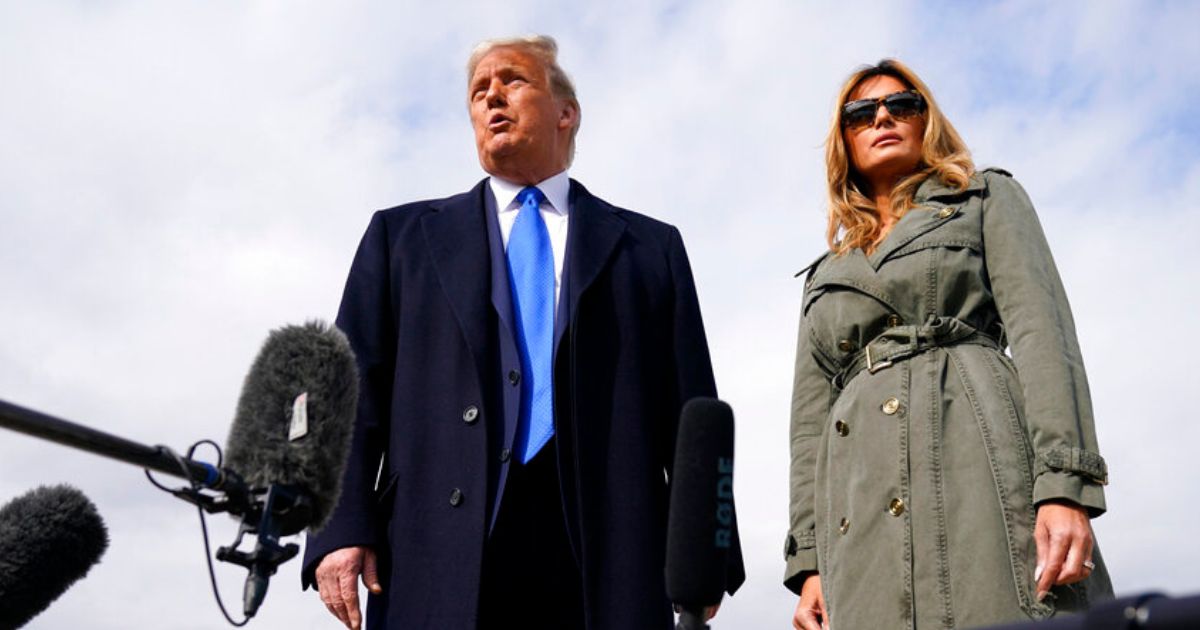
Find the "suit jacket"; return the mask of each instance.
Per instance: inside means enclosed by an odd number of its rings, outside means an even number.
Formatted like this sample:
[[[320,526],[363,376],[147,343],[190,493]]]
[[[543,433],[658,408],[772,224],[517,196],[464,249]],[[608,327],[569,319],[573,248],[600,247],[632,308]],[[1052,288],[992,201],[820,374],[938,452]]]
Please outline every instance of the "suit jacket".
[[[361,378],[358,417],[341,497],[329,526],[308,539],[301,579],[310,586],[315,565],[328,552],[351,545],[371,545],[379,552],[384,595],[369,597],[367,618],[370,628],[475,629],[483,549],[503,487],[506,465],[495,450],[511,440],[503,387],[509,386],[495,276],[502,275],[489,256],[488,191],[485,180],[464,194],[382,210],[374,214],[353,261],[337,321],[356,352]],[[572,549],[581,565],[588,630],[664,629],[671,627],[671,609],[665,592],[664,573],[668,489],[665,472],[670,470],[680,409],[687,399],[716,394],[692,273],[679,232],[672,226],[608,204],[572,180],[570,194],[571,211],[555,358],[555,428],[563,507]],[[739,546],[730,555],[728,589],[731,594],[745,578]]]

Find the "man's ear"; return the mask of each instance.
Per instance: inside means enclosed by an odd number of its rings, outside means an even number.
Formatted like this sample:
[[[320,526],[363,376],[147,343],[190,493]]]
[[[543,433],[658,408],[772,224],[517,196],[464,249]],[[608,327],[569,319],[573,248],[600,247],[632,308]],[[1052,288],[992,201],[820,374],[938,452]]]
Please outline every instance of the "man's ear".
[[[564,100],[560,110],[560,117],[558,123],[558,129],[569,129],[575,127],[579,120],[580,112],[578,103],[574,100]]]

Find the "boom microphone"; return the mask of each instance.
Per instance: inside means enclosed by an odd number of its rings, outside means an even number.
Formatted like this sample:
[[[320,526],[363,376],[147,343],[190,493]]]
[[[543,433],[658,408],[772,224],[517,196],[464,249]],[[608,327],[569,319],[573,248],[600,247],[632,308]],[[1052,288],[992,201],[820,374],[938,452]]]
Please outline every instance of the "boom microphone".
[[[667,544],[666,575],[667,592],[672,601],[681,607],[680,628],[706,628],[703,613],[705,607],[719,604],[726,589],[727,557],[733,543],[734,509],[732,486],[734,423],[731,408],[725,403],[712,398],[695,398],[685,403],[681,415],[672,472]]]
[[[337,503],[353,430],[358,391],[356,360],[345,336],[339,330],[316,321],[300,326],[286,326],[271,333],[247,375],[227,443],[227,463],[210,464],[177,454],[169,448],[142,444],[0,400],[0,426],[132,464],[189,480],[189,486],[173,490],[154,482],[160,487],[210,513],[227,512],[242,519],[235,543],[217,550],[216,558],[248,568],[249,573],[244,594],[245,616],[252,617],[264,598],[269,578],[280,564],[295,556],[299,548],[295,543],[281,544],[279,538],[307,529],[322,529]],[[238,548],[248,533],[255,538],[254,549],[245,552]]]
[[[358,396],[358,381],[355,357],[343,333],[316,321],[300,326],[290,326],[272,331],[247,375],[227,442],[227,465],[238,472],[253,491],[266,490],[266,506],[258,523],[243,522],[243,531],[258,534],[258,544],[252,553],[236,551],[236,547],[218,549],[218,558],[248,567],[249,571],[244,592],[244,611],[247,617],[253,616],[264,598],[269,579],[279,564],[297,553],[297,545],[280,546],[277,538],[307,529],[317,531],[325,525],[340,495],[342,474],[347,462]]]
[[[42,486],[11,501],[0,509],[0,628],[5,630],[21,627],[45,609],[96,564],[109,543],[106,528],[93,503],[77,489],[66,485]]]

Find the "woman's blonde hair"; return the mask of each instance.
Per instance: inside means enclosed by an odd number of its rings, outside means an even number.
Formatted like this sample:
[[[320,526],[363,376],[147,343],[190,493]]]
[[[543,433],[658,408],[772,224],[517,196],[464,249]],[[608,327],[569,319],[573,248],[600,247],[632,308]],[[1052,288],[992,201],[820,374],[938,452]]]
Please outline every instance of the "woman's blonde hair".
[[[860,248],[869,253],[879,237],[882,225],[879,213],[866,188],[866,183],[854,172],[844,140],[841,121],[842,109],[850,95],[864,80],[877,76],[891,76],[921,95],[927,104],[920,162],[916,172],[901,179],[891,193],[891,209],[898,219],[913,207],[913,197],[920,184],[932,175],[949,185],[964,189],[974,172],[974,166],[965,143],[939,108],[929,89],[910,68],[895,59],[885,59],[873,66],[864,66],[848,77],[840,91],[826,141],[826,167],[830,202],[827,238],[831,251],[840,256],[853,248]]]

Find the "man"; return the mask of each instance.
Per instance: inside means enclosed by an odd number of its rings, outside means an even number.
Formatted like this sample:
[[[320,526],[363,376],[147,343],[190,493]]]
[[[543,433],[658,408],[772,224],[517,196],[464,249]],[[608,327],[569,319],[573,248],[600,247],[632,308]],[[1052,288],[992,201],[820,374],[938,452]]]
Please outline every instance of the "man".
[[[357,353],[361,382],[359,415],[342,496],[329,527],[308,539],[303,578],[306,587],[315,582],[328,609],[351,629],[360,626],[357,580],[370,590],[366,615],[371,628],[664,630],[673,624],[663,579],[667,484],[680,408],[691,397],[716,395],[692,274],[679,233],[671,226],[610,205],[567,178],[581,111],[570,80],[557,63],[554,39],[538,37],[483,42],[468,62],[468,102],[480,163],[490,176],[465,194],[376,212],[354,259],[337,321]],[[744,579],[740,551],[735,544],[727,580],[731,593]]]

